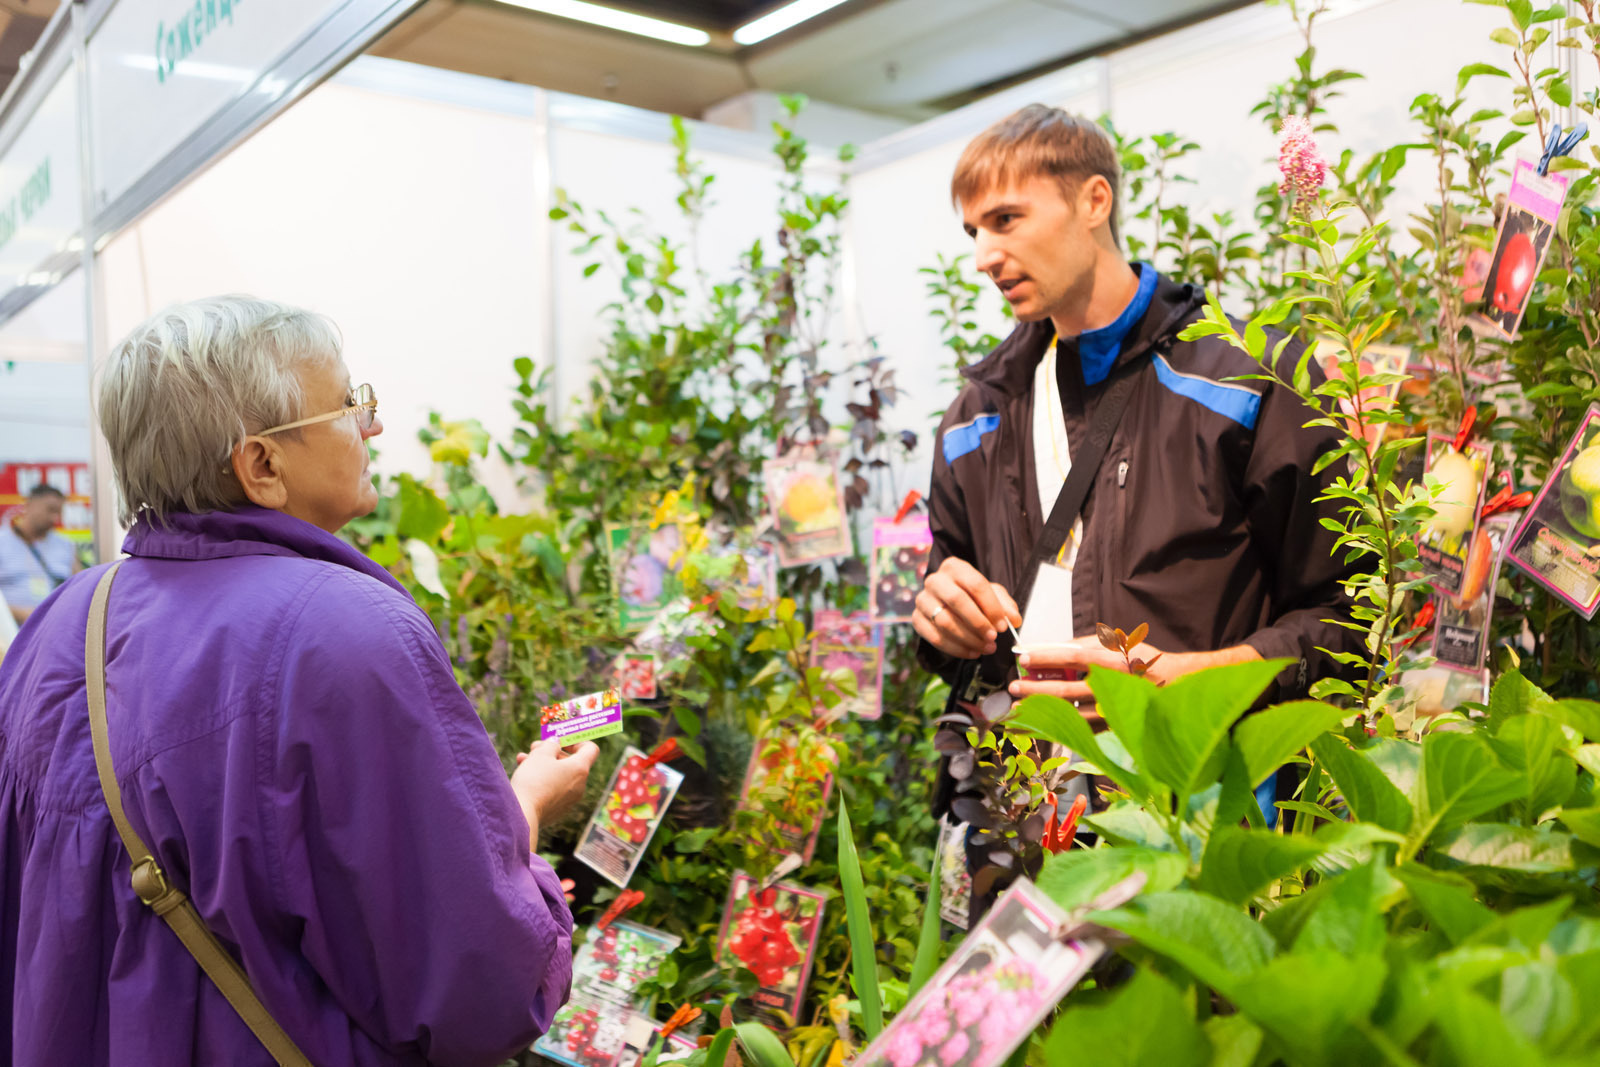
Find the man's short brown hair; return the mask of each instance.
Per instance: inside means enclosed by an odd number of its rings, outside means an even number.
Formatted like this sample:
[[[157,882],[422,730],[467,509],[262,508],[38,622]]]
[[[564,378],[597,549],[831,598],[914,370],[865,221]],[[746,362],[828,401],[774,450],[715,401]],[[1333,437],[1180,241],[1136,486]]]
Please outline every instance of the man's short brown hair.
[[[995,187],[1038,176],[1055,178],[1069,197],[1083,180],[1095,175],[1106,178],[1114,194],[1109,226],[1114,243],[1119,243],[1120,171],[1117,151],[1108,135],[1097,124],[1058,108],[1033,103],[992,125],[967,146],[956,166],[951,183],[952,202],[967,201]]]

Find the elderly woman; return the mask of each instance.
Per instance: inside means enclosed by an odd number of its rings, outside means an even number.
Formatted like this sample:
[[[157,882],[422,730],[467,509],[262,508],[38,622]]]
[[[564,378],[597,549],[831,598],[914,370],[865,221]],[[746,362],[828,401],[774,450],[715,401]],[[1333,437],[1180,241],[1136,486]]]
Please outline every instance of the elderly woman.
[[[382,431],[371,387],[352,386],[332,324],[304,311],[240,296],[197,301],[159,314],[120,343],[103,372],[98,405],[129,533],[105,622],[105,684],[110,760],[129,826],[247,978],[262,1005],[309,1062],[321,1065],[495,1065],[542,1033],[569,992],[572,920],[555,873],[534,851],[539,827],[578,801],[596,753],[593,744],[565,754],[553,743],[536,745],[508,780],[428,618],[392,577],[334,535],[345,523],[374,509],[366,440]],[[102,567],[72,577],[32,615],[0,668],[0,1012],[11,1045],[0,1061],[22,1065],[255,1065],[275,1060],[165,922],[134,893],[132,864],[98,781],[86,685],[85,633]]]

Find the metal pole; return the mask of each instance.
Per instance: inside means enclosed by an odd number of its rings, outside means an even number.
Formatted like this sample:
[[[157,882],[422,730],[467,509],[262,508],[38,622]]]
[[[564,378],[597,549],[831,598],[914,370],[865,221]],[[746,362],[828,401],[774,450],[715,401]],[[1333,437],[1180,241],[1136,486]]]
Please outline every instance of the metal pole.
[[[535,98],[533,191],[536,208],[534,239],[538,259],[545,272],[544,282],[535,295],[534,308],[549,373],[549,407],[552,423],[559,425],[562,400],[562,381],[560,356],[559,301],[556,289],[558,264],[554,223],[548,212],[555,205],[554,137],[549,90],[540,88]]]
[[[116,512],[108,450],[95,414],[95,379],[96,359],[101,343],[98,315],[95,238],[92,222],[95,212],[91,92],[87,53],[88,27],[82,3],[73,2],[71,6],[74,64],[76,69],[81,213],[79,237],[81,247],[80,270],[84,294],[84,363],[88,389],[89,465],[92,487],[91,509],[95,557],[103,563],[115,554]]]

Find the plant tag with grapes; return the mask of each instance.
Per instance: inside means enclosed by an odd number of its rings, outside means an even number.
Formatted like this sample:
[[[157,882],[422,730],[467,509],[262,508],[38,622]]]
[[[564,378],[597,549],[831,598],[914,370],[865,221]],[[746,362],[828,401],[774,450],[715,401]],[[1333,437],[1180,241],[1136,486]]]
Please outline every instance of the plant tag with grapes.
[[[652,759],[636,748],[629,746],[606,788],[604,798],[584,830],[574,856],[620,887],[626,887],[664,817],[665,812],[683,779],[682,774]]]
[[[802,766],[793,736],[768,736],[758,739],[754,746],[738,805],[740,810],[770,814],[777,839],[774,843],[777,851],[799,854],[802,863],[809,863],[814,853],[833,787],[833,776],[830,767],[818,760]],[[831,750],[819,749],[827,755]]]
[[[1540,175],[1534,163],[1519,159],[1516,163],[1489,270],[1483,286],[1484,306],[1475,318],[1487,324],[1497,335],[1514,341],[1543,259],[1548,251],[1570,180],[1561,173]]]
[[[1429,434],[1426,473],[1431,474],[1442,484],[1440,494],[1434,501],[1434,516],[1423,525],[1418,545],[1418,555],[1436,591],[1451,596],[1459,596],[1464,583],[1467,563],[1485,496],[1488,455],[1480,445],[1468,443],[1462,451],[1457,449],[1452,438],[1441,434]]]
[[[622,732],[621,693],[614,688],[602,692],[590,694],[545,707],[541,710],[541,740],[559,740],[563,746],[571,745]]]
[[[1062,940],[1069,916],[1025,877],[1005,893],[928,983],[855,1062],[855,1067],[1000,1067],[1104,953],[1107,946],[1096,940]],[[1123,901],[1103,900],[1096,905],[1108,907]]]
[[[759,986],[753,998],[756,1016],[786,1030],[800,1014],[813,964],[826,897],[786,881],[764,889],[745,873],[736,871],[718,937],[718,964],[729,971],[741,967],[754,973]]]
[[[966,842],[969,825],[963,822],[954,822],[947,816],[940,820],[937,847],[941,917],[959,929],[966,930],[969,926],[972,877],[968,869],[966,855]]]
[[[557,1013],[549,1030],[533,1044],[532,1050],[554,1062],[572,1067],[610,1067],[624,1050],[630,1013],[604,1002],[591,1000],[575,992]]]
[[[850,671],[855,677],[856,691],[854,696],[843,695],[834,710],[860,719],[877,720],[882,714],[883,656],[883,629],[861,612],[847,617],[835,610],[823,610],[817,616],[809,665],[828,671]]]
[[[1600,404],[1592,405],[1510,540],[1508,554],[1512,562],[1585,617],[1592,620],[1600,608]]]
[[[870,561],[869,612],[873,621],[884,623],[910,623],[915,609],[916,596],[922,589],[933,541],[928,517],[924,514],[908,516],[898,523],[891,517],[874,518]]]

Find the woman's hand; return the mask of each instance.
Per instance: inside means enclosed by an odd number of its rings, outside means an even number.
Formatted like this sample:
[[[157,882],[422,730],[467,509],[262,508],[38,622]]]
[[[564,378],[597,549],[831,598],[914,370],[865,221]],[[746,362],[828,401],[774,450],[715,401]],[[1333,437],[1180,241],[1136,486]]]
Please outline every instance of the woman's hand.
[[[598,755],[598,746],[586,741],[567,753],[556,740],[542,740],[534,744],[527,753],[518,753],[518,765],[511,778],[511,784],[530,826],[530,849],[536,849],[538,830],[541,823],[559,818],[582,800],[590,771]]]

